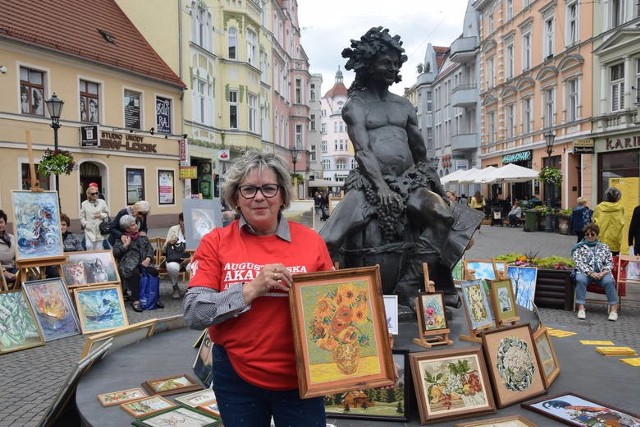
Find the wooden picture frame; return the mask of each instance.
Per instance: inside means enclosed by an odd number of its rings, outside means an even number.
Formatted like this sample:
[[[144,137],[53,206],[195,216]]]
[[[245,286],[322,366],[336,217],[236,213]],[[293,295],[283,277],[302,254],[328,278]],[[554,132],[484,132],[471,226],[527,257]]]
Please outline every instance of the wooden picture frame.
[[[476,280],[464,280],[461,284],[462,303],[470,332],[470,335],[460,335],[458,338],[469,341],[480,342],[481,340],[477,335],[478,332],[486,330],[495,326],[489,300],[481,278]]]
[[[69,336],[81,334],[79,321],[67,289],[61,278],[52,278],[41,280],[24,282],[23,286],[25,294],[36,316],[36,319],[42,331],[45,341],[49,341]]]
[[[222,205],[218,198],[212,199],[186,199],[182,200],[184,217],[186,248],[187,251],[195,251],[203,237],[212,230],[222,226]]]
[[[213,344],[207,332],[204,336],[200,344],[199,349],[193,364],[193,370],[197,378],[201,380],[205,387],[210,387],[213,379],[212,364],[213,366],[212,348]]]
[[[524,267],[509,265],[507,268],[507,276],[511,279],[515,298],[517,304],[529,310],[533,309],[537,276],[537,267]]]
[[[542,327],[537,329],[533,334],[534,341],[539,359],[540,366],[543,376],[544,383],[546,388],[549,388],[560,372],[560,367],[554,345],[546,327]]]
[[[452,269],[452,275],[454,282],[456,285],[460,282],[464,280],[464,258],[461,258],[454,266]]]
[[[409,374],[409,350],[393,350],[393,358],[398,374],[394,387],[382,389],[378,388],[357,390],[325,396],[325,411],[328,418],[339,418],[373,420],[408,421],[408,415],[411,409],[412,393],[411,394],[412,380]]]
[[[314,213],[315,209],[314,204],[314,200],[298,199],[300,200],[291,200],[289,207],[281,213],[285,219],[304,225],[309,228],[314,229],[315,225],[315,217]]]
[[[415,353],[410,354],[411,369],[420,418],[422,424],[445,421],[457,418],[493,413],[496,409],[490,381],[487,372],[486,363],[481,349],[476,347],[459,348]]]
[[[444,329],[449,329],[448,322],[445,315],[444,294],[443,292],[437,292],[431,293],[423,292],[419,292],[417,300],[419,311],[417,312],[418,320],[419,330],[426,332],[436,331]]]
[[[216,400],[201,404],[195,408],[203,412],[216,417],[220,417],[221,416],[218,404]]]
[[[490,292],[489,296],[494,317],[497,325],[500,326],[507,324],[512,324],[520,320],[518,315],[517,306],[514,295],[511,280],[509,278],[502,280],[497,280],[489,281],[489,285]]]
[[[58,202],[58,193],[54,191],[32,191],[12,190],[11,194],[14,217],[14,224],[16,248],[16,261],[64,257],[64,248],[60,225],[60,212]]]
[[[494,391],[498,408],[502,408],[537,396],[546,393],[546,389],[539,364],[539,360],[531,331],[528,323],[520,325],[507,327],[485,332],[482,336],[482,345]]]
[[[151,395],[143,398],[123,403],[119,405],[124,411],[135,418],[139,418],[151,415],[168,409],[177,407],[176,404],[159,395]]]
[[[212,415],[203,412],[194,408],[183,406],[178,406],[147,416],[137,419],[132,422],[133,425],[139,427],[173,426],[183,425],[205,427],[214,427],[220,425],[220,419]]]
[[[203,388],[195,379],[186,374],[181,374],[148,380],[142,383],[142,387],[151,394],[157,394],[163,396],[182,393],[191,391],[200,390]]]
[[[202,390],[187,394],[176,397],[174,399],[184,405],[194,408],[198,406],[217,399],[215,393],[212,389],[207,388],[207,389]]]
[[[67,253],[67,262],[62,265],[62,270],[67,287],[74,288],[84,286],[88,286],[112,284],[120,284],[120,278],[117,266],[111,250],[100,250],[96,251],[71,252]]]
[[[504,261],[500,261],[498,260],[492,259],[492,262],[496,278],[495,280],[505,280],[507,277],[507,271],[508,263]]]
[[[399,335],[399,324],[398,301],[398,295],[384,295],[383,299],[385,311],[385,316],[389,333],[393,335]]]
[[[465,259],[463,263],[463,280],[478,280],[476,279],[495,280],[496,278],[496,274],[493,263],[491,259],[487,260]]]
[[[141,322],[95,334],[88,336],[85,341],[82,352],[81,357],[84,357],[92,352],[101,343],[109,339],[113,339],[111,349],[113,351],[152,336],[154,333],[157,320],[155,317]]]
[[[0,293],[0,324],[4,325],[0,333],[0,354],[4,354],[12,352],[44,345],[45,343],[44,337],[35,314],[24,293],[19,290],[4,293]]]
[[[294,275],[289,297],[297,365],[299,388],[301,398],[329,395],[354,389],[390,386],[395,383],[395,373],[383,302],[379,266],[354,268]]]
[[[574,426],[597,425],[604,425],[607,421],[610,423],[617,421],[619,424],[621,419],[626,419],[628,425],[640,424],[640,415],[619,409],[611,405],[605,404],[573,392],[566,392],[552,397],[542,398],[522,403],[521,406],[526,409],[550,418],[567,425]],[[588,407],[589,411],[581,410]],[[606,415],[606,419],[602,418]]]
[[[495,418],[485,419],[477,421],[469,422],[464,422],[455,424],[454,427],[538,427],[536,424],[526,418],[519,415],[515,415],[513,416],[507,416]]]
[[[145,391],[138,387],[130,389],[115,391],[98,395],[97,398],[103,407],[108,407],[118,405],[143,398],[148,397],[148,395]]]
[[[73,290],[76,306],[81,328],[83,334],[98,332],[115,329],[129,325],[123,299],[121,286],[118,283],[113,285],[97,286],[76,288]]]

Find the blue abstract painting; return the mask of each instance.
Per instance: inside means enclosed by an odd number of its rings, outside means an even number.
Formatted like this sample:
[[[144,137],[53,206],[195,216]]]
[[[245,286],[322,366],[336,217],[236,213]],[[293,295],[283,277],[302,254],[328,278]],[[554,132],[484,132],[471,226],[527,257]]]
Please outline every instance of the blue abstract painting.
[[[507,266],[507,275],[511,280],[514,294],[517,305],[524,307],[529,310],[533,310],[537,276],[537,267],[529,267]]]
[[[57,192],[53,191],[36,192],[32,191],[12,191],[12,198],[15,221],[16,239],[17,244],[16,255],[16,260],[63,256],[64,249],[60,227],[60,219]]]

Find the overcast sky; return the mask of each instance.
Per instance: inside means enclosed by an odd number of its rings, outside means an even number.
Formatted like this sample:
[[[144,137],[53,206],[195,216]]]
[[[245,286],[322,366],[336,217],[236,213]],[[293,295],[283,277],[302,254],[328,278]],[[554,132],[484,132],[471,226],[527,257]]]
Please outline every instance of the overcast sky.
[[[335,74],[339,65],[343,73],[345,86],[349,87],[354,77],[353,72],[344,70],[345,59],[341,57],[342,50],[350,45],[350,39],[359,39],[370,27],[379,26],[389,28],[391,35],[400,35],[408,59],[401,71],[403,81],[392,86],[391,91],[402,95],[404,87],[408,87],[416,82],[417,75],[416,66],[423,62],[427,44],[449,47],[454,40],[462,34],[463,22],[468,0],[397,0],[393,1],[371,0],[298,0],[300,25],[302,34],[301,42],[310,60],[311,72],[323,74],[322,95],[332,87],[335,81]]]

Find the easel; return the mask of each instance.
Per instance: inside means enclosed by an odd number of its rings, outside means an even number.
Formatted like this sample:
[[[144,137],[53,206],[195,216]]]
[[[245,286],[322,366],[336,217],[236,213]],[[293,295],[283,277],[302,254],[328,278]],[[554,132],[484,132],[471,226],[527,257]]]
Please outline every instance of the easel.
[[[420,295],[417,296],[415,305],[417,309],[418,325],[419,337],[413,339],[413,343],[428,348],[438,345],[452,345],[453,341],[449,339],[450,328],[448,328],[433,330],[426,330],[423,310],[419,308],[423,305],[420,302]],[[434,282],[430,280],[427,262],[423,264],[423,271],[426,294],[436,294]],[[441,299],[443,309],[445,300]]]

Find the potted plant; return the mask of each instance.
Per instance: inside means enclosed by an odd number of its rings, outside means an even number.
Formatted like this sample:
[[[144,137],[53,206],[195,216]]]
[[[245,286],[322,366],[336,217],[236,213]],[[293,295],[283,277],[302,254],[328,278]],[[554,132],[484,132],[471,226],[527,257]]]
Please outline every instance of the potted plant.
[[[548,166],[543,168],[540,172],[538,176],[539,180],[545,183],[556,184],[560,184],[562,181],[562,176],[559,169],[552,167]]]
[[[567,235],[570,234],[569,225],[572,209],[560,209],[557,214],[557,231],[561,234]]]
[[[46,149],[38,166],[38,174],[47,177],[51,175],[59,175],[64,174],[69,175],[73,170],[75,166],[75,161],[72,155],[69,151],[60,149],[54,150]]]

